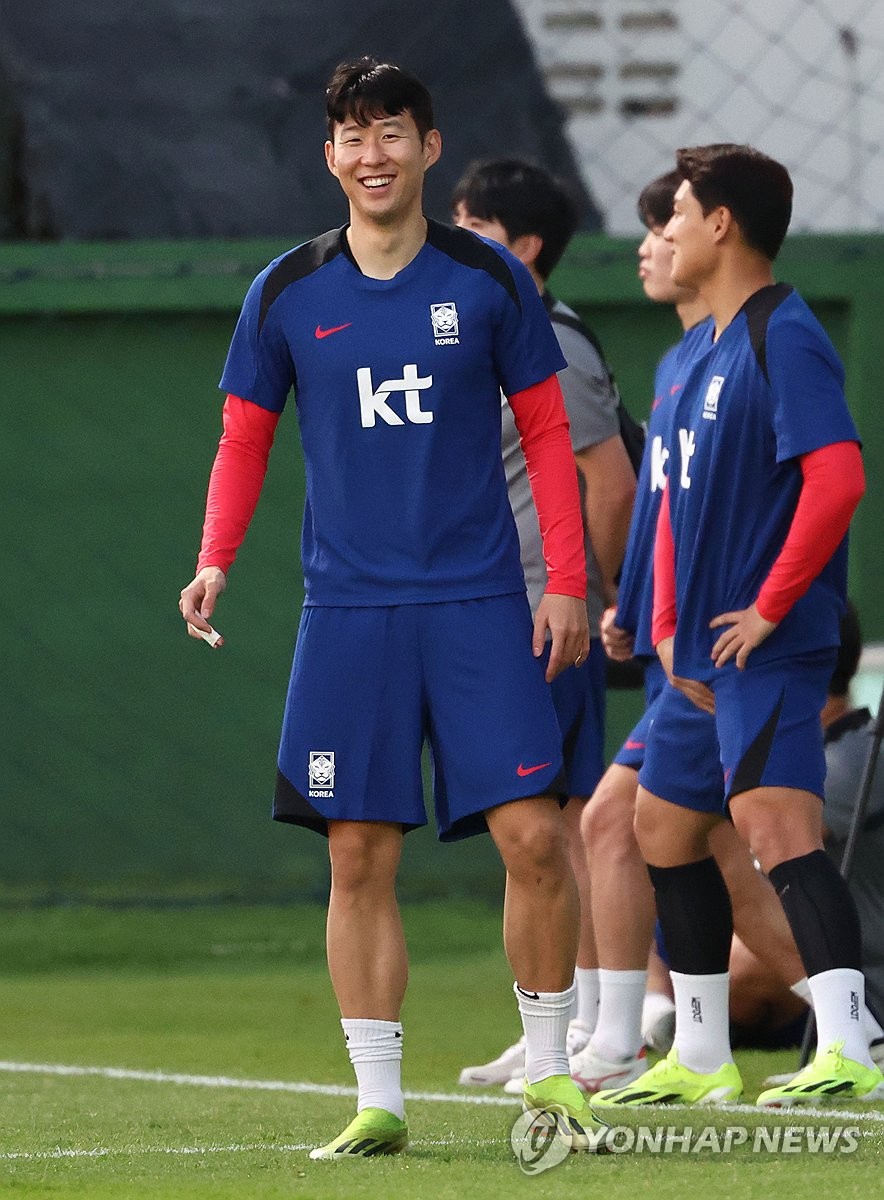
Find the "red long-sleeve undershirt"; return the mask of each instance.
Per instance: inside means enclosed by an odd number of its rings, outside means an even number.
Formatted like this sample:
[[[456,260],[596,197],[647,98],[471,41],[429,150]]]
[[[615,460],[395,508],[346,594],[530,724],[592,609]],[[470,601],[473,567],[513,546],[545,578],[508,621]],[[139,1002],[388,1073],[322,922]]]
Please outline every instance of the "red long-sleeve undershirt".
[[[586,568],[579,492],[565,406],[556,375],[508,398],[520,435],[541,530],[549,580],[547,591],[584,598],[586,591]],[[280,415],[229,394],[223,408],[223,431],[210,477],[202,541],[196,569],[214,565],[227,572],[234,561],[256,507]]]
[[[781,550],[760,590],[755,602],[759,615],[775,624],[779,623],[807,590],[832,556],[846,533],[855,510],[865,490],[863,462],[858,444],[851,441],[829,445],[799,457],[802,476],[802,486],[790,528]],[[675,632],[676,618],[674,548],[667,486],[661,503],[654,554],[654,596],[652,638],[655,645]]]
[[[569,434],[569,424],[560,385],[556,374],[543,381],[508,397],[520,438],[541,533],[548,580],[546,591],[585,599],[587,586],[584,531],[576,464]]]
[[[669,498],[669,487],[668,482],[663,490],[656,528],[653,562],[653,607],[651,639],[655,647],[663,640],[674,635],[676,626],[675,550],[671,521]]]
[[[223,431],[210,476],[202,541],[197,563],[197,571],[207,566],[216,566],[227,572],[234,561],[255,510],[266,473],[268,460],[280,414],[269,411],[253,403],[229,394],[223,408]]]

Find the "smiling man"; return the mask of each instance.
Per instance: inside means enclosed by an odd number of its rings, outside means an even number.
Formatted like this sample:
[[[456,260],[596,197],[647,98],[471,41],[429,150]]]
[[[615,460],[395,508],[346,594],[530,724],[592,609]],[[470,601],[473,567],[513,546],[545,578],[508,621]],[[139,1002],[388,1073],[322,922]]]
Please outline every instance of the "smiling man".
[[[274,816],[328,836],[332,879],[328,919],[328,962],[358,1087],[357,1116],[340,1136],[311,1155],[325,1160],[397,1152],[408,1142],[400,1073],[407,956],[394,888],[404,832],[425,823],[420,760],[424,740],[432,750],[437,825],[443,841],[490,831],[508,872],[505,939],[527,1042],[526,1103],[537,1110],[556,1106],[573,1149],[595,1148],[593,1115],[569,1077],[566,1044],[576,952],[577,900],[561,816],[561,741],[547,682],[588,655],[585,555],[577,479],[557,372],[565,364],[533,279],[517,258],[469,233],[427,221],[422,210],[423,178],[442,152],[428,91],[414,76],[394,65],[367,58],[339,65],[328,87],[326,162],[349,202],[349,223],[283,255],[258,276],[246,298],[224,370],[224,432],[214,465],[196,577],[182,592],[180,607],[194,637],[205,631],[256,504],[278,418],[293,388],[307,473],[302,555],[306,593],[282,729]],[[548,568],[548,585],[532,622],[500,452],[500,389],[509,397],[529,466]],[[546,671],[540,661],[548,633],[552,644]]]

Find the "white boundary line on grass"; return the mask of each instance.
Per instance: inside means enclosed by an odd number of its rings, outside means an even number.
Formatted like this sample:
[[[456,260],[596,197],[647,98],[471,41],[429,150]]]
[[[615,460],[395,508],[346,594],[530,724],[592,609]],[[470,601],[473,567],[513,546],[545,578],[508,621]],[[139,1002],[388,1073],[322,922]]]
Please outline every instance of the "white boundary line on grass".
[[[0,1072],[84,1077],[91,1076],[116,1079],[218,1088],[288,1092],[301,1094],[355,1097],[358,1090],[352,1086],[318,1084],[314,1083],[234,1078],[226,1076],[211,1076],[138,1070],[110,1067],[31,1063],[8,1061],[0,1061]],[[513,1107],[519,1104],[518,1098],[479,1094],[475,1095],[426,1092],[405,1092],[405,1100]]]
[[[114,1148],[96,1147],[87,1149],[67,1148],[56,1148],[52,1150],[27,1152],[23,1151],[0,1153],[0,1161],[89,1159],[150,1154],[184,1156],[195,1156],[218,1153],[263,1152],[302,1152],[312,1148],[306,1144],[287,1144],[255,1143],[249,1144],[216,1145],[181,1147],[140,1147]]]
[[[162,1072],[110,1067],[57,1064],[41,1064],[0,1060],[0,1072],[75,1077],[96,1077],[191,1086],[284,1092],[309,1095],[356,1097],[356,1087],[293,1081],[268,1080]],[[714,1112],[781,1117],[794,1121],[798,1117],[805,1119],[829,1119],[870,1122],[884,1125],[884,1112],[872,1109],[855,1111],[821,1107],[804,1107],[789,1109],[762,1109],[752,1104],[734,1104],[713,1108]],[[405,1100],[513,1108],[519,1106],[518,1098],[495,1095],[406,1091]],[[699,1113],[703,1109],[689,1105],[646,1106],[652,1111]],[[636,1109],[612,1110],[605,1117],[611,1122],[615,1113],[634,1113]]]

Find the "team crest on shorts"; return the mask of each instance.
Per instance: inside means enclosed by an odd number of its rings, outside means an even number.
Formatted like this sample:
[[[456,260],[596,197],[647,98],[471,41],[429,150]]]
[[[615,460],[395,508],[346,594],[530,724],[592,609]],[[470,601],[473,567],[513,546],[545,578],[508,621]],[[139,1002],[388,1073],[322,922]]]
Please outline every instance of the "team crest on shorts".
[[[329,797],[333,796],[335,773],[335,754],[331,751],[310,751],[308,768],[309,796],[314,797]]]
[[[459,331],[458,316],[455,302],[444,302],[430,305],[430,316],[437,346],[459,344]]]

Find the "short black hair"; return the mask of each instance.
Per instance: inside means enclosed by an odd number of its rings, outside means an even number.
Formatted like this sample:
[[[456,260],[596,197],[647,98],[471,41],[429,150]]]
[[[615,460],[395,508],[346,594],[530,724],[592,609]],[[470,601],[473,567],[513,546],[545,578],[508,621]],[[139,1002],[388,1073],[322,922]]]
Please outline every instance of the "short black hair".
[[[638,214],[643,224],[649,229],[665,227],[672,216],[674,197],[682,181],[682,176],[678,171],[673,170],[652,180],[641,192],[637,202]]]
[[[429,91],[418,78],[400,66],[364,55],[361,59],[339,63],[330,80],[326,91],[327,101],[326,107],[329,136],[333,138],[335,126],[351,119],[361,126],[366,126],[374,119],[386,116],[396,116],[405,111],[411,114],[422,140],[434,126],[433,104]]]
[[[497,220],[504,228],[511,241],[528,234],[540,235],[543,244],[535,264],[538,273],[545,281],[559,261],[579,223],[580,211],[577,200],[565,183],[535,162],[521,157],[474,161],[470,164],[455,187],[451,199],[452,212],[462,203],[469,215],[481,220]]]
[[[677,150],[677,170],[689,183],[705,215],[720,205],[730,210],[746,243],[772,261],[776,258],[791,220],[793,189],[789,173],[782,164],[750,146],[722,143]]]
[[[828,695],[841,698],[848,694],[850,684],[857,670],[862,650],[862,635],[858,612],[853,602],[848,598],[845,611],[840,624],[840,641],[835,669],[832,675],[828,688]]]

